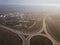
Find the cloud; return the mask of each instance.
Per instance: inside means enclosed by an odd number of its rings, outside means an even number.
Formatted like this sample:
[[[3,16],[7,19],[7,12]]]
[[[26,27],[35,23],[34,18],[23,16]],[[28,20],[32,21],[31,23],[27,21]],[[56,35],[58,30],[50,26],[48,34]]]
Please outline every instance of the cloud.
[[[44,3],[49,4],[47,3],[52,4],[50,3],[56,4],[60,4],[60,0],[0,0],[0,4],[27,4],[25,5],[29,4],[33,4],[31,5],[38,4]]]

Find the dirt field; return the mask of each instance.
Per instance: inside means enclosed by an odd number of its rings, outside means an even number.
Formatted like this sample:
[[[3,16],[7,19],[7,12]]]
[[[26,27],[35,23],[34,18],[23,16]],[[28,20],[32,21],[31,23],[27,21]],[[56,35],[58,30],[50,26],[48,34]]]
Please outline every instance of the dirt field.
[[[60,16],[51,16],[47,18],[46,21],[46,27],[49,34],[55,39],[60,42],[60,34],[59,36],[60,32]]]

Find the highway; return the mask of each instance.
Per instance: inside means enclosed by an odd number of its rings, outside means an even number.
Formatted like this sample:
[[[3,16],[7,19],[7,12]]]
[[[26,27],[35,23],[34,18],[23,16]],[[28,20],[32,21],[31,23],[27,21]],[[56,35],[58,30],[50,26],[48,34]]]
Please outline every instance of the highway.
[[[13,29],[12,29],[0,24],[0,27],[4,28],[8,30],[19,34],[19,33],[22,34],[24,32],[21,32],[21,33]],[[43,25],[42,23],[43,26],[41,30],[44,29],[46,29],[46,26],[45,21],[47,16],[45,16],[43,20]],[[37,23],[35,21],[34,24],[28,28],[34,27],[33,26]],[[40,32],[40,31],[39,30],[39,32]]]

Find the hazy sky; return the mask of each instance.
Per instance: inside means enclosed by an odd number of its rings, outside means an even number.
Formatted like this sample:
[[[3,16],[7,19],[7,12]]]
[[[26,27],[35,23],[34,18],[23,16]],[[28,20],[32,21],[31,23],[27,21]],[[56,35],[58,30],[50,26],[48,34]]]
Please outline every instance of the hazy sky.
[[[38,4],[60,4],[60,0],[0,0],[0,5],[3,4],[3,5],[6,4],[17,4],[21,5],[22,4],[26,5],[33,4],[31,5]]]

